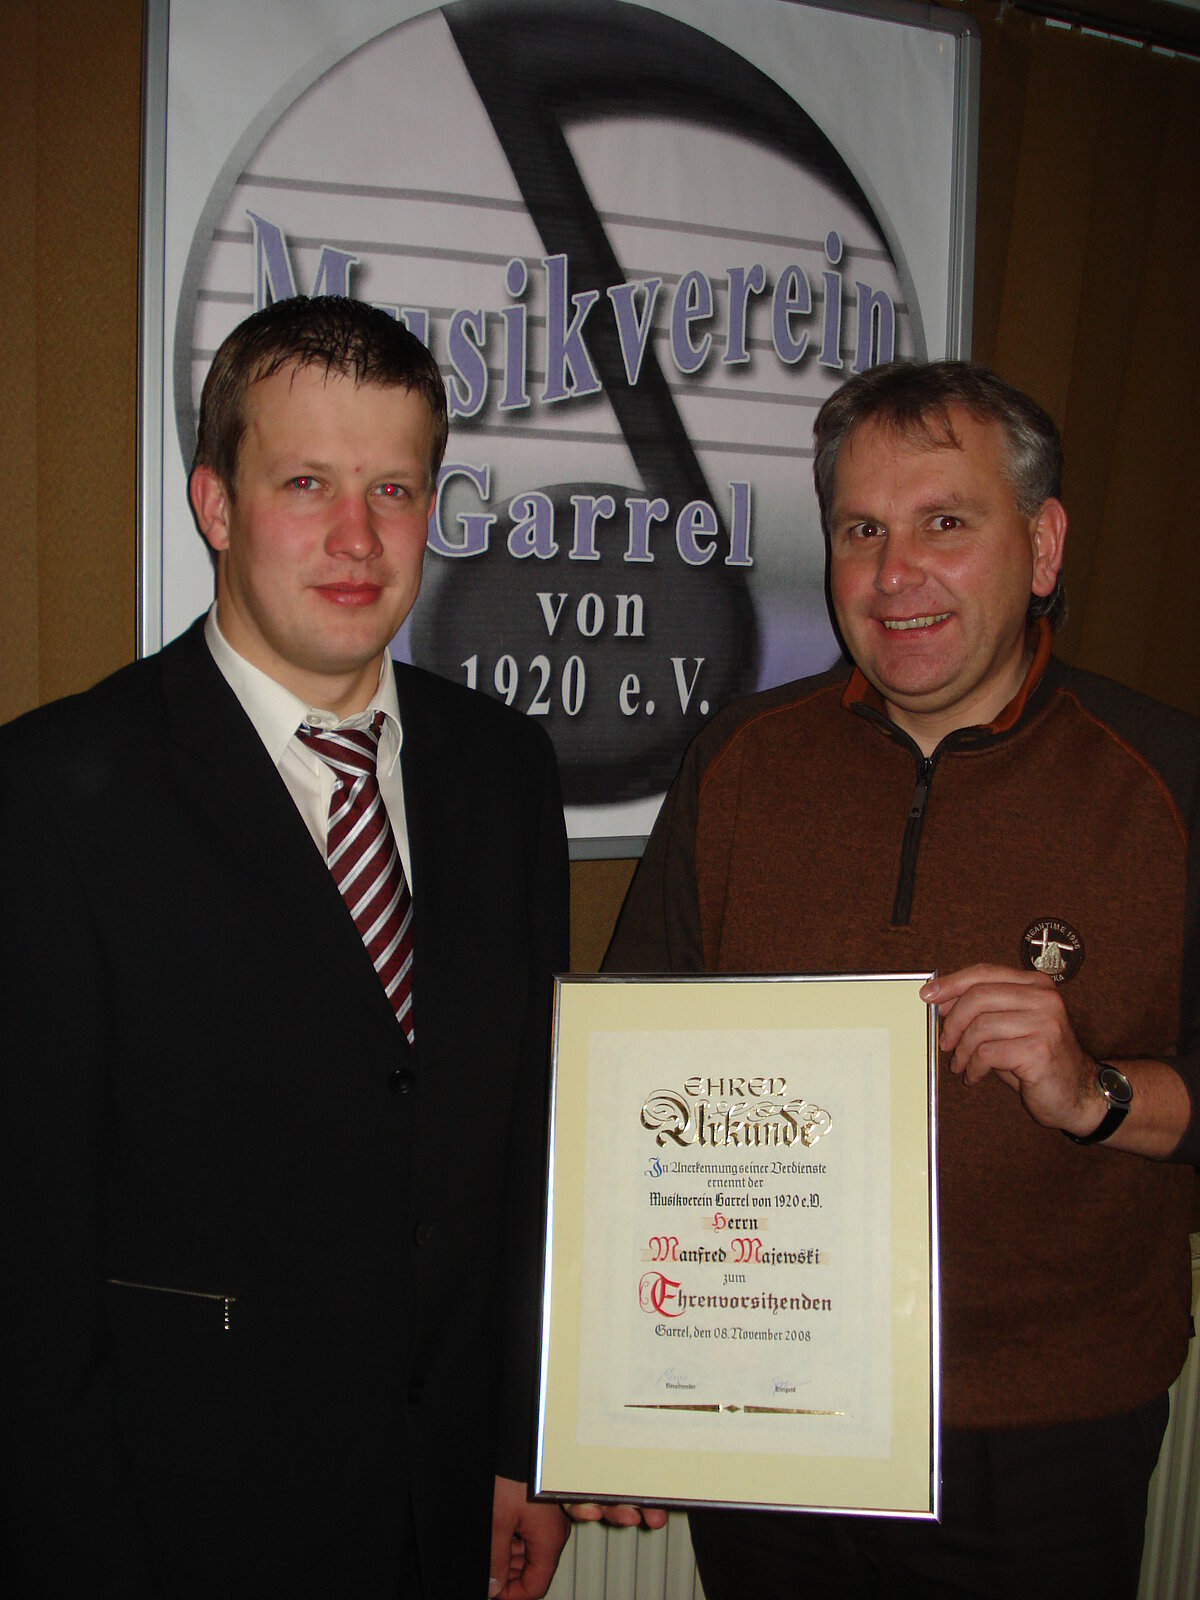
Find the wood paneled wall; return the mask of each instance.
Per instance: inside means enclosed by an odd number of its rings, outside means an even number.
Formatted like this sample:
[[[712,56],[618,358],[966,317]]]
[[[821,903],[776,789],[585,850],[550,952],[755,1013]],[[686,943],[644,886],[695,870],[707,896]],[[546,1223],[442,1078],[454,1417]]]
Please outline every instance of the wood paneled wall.
[[[0,718],[87,685],[132,658],[135,649],[137,324],[142,10],[139,0],[32,0],[0,8],[0,198],[6,238],[0,257],[0,293],[6,312],[0,355]]]

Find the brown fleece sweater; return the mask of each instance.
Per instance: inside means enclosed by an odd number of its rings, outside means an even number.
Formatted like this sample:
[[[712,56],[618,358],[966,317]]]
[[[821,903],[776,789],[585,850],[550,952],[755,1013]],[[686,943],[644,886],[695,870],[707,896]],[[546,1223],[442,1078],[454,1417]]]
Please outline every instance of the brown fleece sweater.
[[[1074,1143],[1033,1123],[1013,1091],[994,1077],[968,1089],[941,1064],[938,1088],[944,1423],[957,1428],[1064,1422],[1128,1410],[1164,1392],[1183,1364],[1189,1329],[1188,1230],[1200,1091],[1200,724],[1114,685],[1051,660],[1046,627],[1023,691],[994,725],[951,734],[929,760],[885,718],[881,702],[859,674],[841,670],[761,694],[719,713],[691,746],[638,868],[605,964],[609,972],[791,972],[950,971],[982,961],[1019,966],[1024,932],[1039,919],[1058,918],[1083,938],[1084,960],[1061,992],[1083,1045],[1097,1058],[1169,1058],[1190,1087],[1193,1124],[1170,1164]]]

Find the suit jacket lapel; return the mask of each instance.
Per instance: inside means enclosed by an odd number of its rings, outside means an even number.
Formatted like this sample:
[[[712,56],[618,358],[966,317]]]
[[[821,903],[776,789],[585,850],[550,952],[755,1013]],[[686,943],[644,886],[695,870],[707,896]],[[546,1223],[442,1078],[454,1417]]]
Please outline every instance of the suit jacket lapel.
[[[419,1048],[423,1016],[446,995],[454,995],[461,1004],[463,978],[460,919],[465,879],[471,863],[470,793],[478,794],[478,776],[474,788],[466,781],[462,749],[450,730],[441,724],[422,691],[419,676],[397,664],[397,684],[403,733],[401,757],[413,882],[414,1020]]]
[[[349,996],[352,1003],[378,1007],[382,1021],[399,1032],[389,1005],[340,894],[278,772],[238,700],[216,666],[204,640],[202,620],[163,654],[163,685],[173,759],[181,792],[191,806],[205,815],[226,850],[243,865],[248,888],[267,892],[287,908],[288,920],[311,951],[317,941],[321,968],[328,973],[332,993]]]

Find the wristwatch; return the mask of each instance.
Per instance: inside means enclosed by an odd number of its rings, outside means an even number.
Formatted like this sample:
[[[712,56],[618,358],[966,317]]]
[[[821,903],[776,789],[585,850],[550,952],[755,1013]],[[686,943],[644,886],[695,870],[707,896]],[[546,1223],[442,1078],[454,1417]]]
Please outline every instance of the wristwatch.
[[[1101,1063],[1098,1069],[1095,1082],[1098,1090],[1107,1102],[1108,1109],[1097,1127],[1086,1135],[1078,1136],[1068,1132],[1066,1136],[1078,1145],[1090,1145],[1104,1141],[1113,1135],[1123,1122],[1129,1111],[1133,1096],[1132,1085],[1124,1073],[1112,1065]]]

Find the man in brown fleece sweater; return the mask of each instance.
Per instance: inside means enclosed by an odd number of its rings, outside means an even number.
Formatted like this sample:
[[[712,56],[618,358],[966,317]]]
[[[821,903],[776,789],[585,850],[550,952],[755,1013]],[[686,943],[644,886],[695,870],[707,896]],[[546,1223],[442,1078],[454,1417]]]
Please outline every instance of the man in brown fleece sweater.
[[[638,869],[605,965],[610,971],[940,971],[923,993],[940,1008],[939,1160],[942,1308],[943,1511],[941,1525],[860,1518],[712,1513],[693,1516],[693,1538],[708,1600],[815,1595],[1135,1595],[1148,1483],[1166,1422],[1166,1390],[1183,1363],[1189,1332],[1188,1228],[1200,1117],[1200,731],[1194,721],[1052,658],[1049,639],[1061,612],[1065,532],[1059,435],[1040,407],[984,370],[948,362],[876,368],[849,381],[817,416],[815,471],[828,552],[829,594],[851,666],[768,692],[718,714],[690,748]]]

